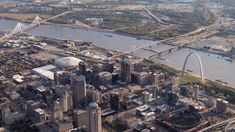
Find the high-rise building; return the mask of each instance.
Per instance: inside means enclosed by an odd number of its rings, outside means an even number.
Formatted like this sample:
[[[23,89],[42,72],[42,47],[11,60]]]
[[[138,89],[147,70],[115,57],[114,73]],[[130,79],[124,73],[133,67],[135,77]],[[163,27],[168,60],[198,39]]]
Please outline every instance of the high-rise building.
[[[2,117],[2,121],[6,124],[11,124],[17,121],[21,120],[25,118],[25,114],[23,114],[21,113],[10,109],[10,107],[6,106],[8,107],[6,107],[2,109],[1,110],[2,114],[1,112],[2,116],[0,117]]]
[[[219,97],[216,101],[216,107],[218,112],[225,112],[227,109],[228,101],[224,100],[220,98]]]
[[[194,100],[196,100],[197,101],[199,89],[199,85],[194,85],[193,88],[193,96]]]
[[[54,121],[55,120],[62,120],[63,118],[63,113],[60,102],[58,101],[54,101],[52,112]]]
[[[149,73],[145,72],[140,72],[132,71],[131,74],[131,83],[133,83],[138,84],[144,86],[142,85],[146,85],[150,84],[149,81],[150,83]]]
[[[98,81],[99,85],[105,85],[112,84],[112,74],[109,72],[100,72],[98,75]]]
[[[158,93],[159,95],[160,88],[159,87],[155,85],[155,86],[152,87],[152,92],[153,98],[157,98]]]
[[[122,82],[127,82],[128,84],[131,80],[131,71],[130,73],[131,69],[131,66],[129,58],[128,58],[124,56],[122,59],[121,64],[121,78],[120,78]]]
[[[173,106],[175,106],[178,101],[179,97],[176,93],[169,91],[167,94],[167,104]]]
[[[87,64],[85,62],[81,61],[79,64],[79,75],[86,75],[87,69]]]
[[[117,73],[112,73],[112,84],[116,84],[116,82],[117,82],[119,78],[119,74]]]
[[[75,123],[76,127],[80,129],[84,129],[89,132],[102,132],[102,125],[101,114],[101,110],[97,103],[93,102],[89,104],[87,111],[81,110],[76,110],[75,113]]]
[[[28,116],[29,115],[33,115],[34,114],[34,110],[37,108],[39,108],[40,104],[39,102],[36,102],[32,100],[28,100],[30,101],[26,101],[26,107]]]
[[[146,91],[144,91],[143,94],[143,102],[146,103],[150,101],[150,93]]]
[[[108,71],[112,73],[114,70],[114,63],[110,62],[108,65],[109,69],[108,67]]]
[[[41,122],[45,121],[46,117],[45,114],[46,114],[44,110],[40,108],[38,108],[34,110],[34,116],[37,121],[37,122]]]
[[[98,91],[92,91],[92,102],[94,102],[98,103],[102,102],[102,94]]]
[[[165,92],[166,94],[170,91],[172,91],[173,87],[173,86],[172,82],[165,82],[162,87],[162,88]]]
[[[158,85],[162,83],[163,83],[165,76],[163,73],[158,73],[160,74],[155,73],[151,73],[153,74],[150,74],[150,84],[154,84],[152,85],[156,84]]]
[[[120,102],[119,97],[119,93],[117,92],[114,92],[110,93],[110,102],[112,110],[113,109],[117,109],[115,110],[119,109]]]
[[[86,102],[86,80],[85,76],[81,75],[79,76],[73,76],[71,82],[71,84],[73,92],[73,104],[75,107],[79,107],[81,104],[85,104]]]
[[[67,112],[70,108],[69,104],[70,106],[70,96],[68,92],[69,91],[65,91],[62,96],[61,101],[62,99],[61,104],[63,112]]]
[[[68,72],[64,71],[57,71],[59,72],[55,72],[54,75],[54,81],[56,85],[62,84],[65,85],[70,83],[70,74]]]
[[[89,91],[87,93],[87,103],[93,102],[100,103],[102,100],[102,94],[100,92],[93,89],[89,89]]]
[[[90,132],[102,132],[102,126],[101,113],[101,109],[98,105],[97,103],[93,102],[89,104],[88,109],[88,119],[89,117],[88,130]]]
[[[87,119],[88,113],[87,111],[81,110],[76,110],[74,114],[75,114],[74,118],[75,116],[75,126],[80,129],[81,129],[84,128],[82,129],[87,128],[88,124],[88,121],[90,120]]]
[[[180,87],[180,95],[185,96],[189,96],[189,92],[190,94],[189,90],[189,86],[185,85],[181,86]]]

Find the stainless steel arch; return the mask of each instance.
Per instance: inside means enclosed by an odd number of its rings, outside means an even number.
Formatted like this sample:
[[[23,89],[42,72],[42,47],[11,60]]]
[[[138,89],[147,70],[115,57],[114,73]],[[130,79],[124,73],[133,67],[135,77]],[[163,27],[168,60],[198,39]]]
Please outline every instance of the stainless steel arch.
[[[202,63],[200,56],[196,53],[194,52],[190,52],[187,56],[184,63],[183,67],[182,76],[184,75],[186,66],[188,60],[191,55],[195,55],[197,58],[199,62],[200,68],[200,69],[201,82],[204,82],[204,75]]]

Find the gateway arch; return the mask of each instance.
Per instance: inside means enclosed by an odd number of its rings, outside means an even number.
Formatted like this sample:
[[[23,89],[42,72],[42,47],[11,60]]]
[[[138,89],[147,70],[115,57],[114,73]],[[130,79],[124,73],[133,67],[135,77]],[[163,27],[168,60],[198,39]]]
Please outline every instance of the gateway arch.
[[[196,53],[194,52],[190,52],[187,56],[184,63],[183,67],[182,76],[184,75],[186,67],[186,65],[190,56],[193,55],[195,55],[197,58],[199,62],[200,70],[201,81],[203,84],[204,80],[204,76],[202,62],[200,56]]]

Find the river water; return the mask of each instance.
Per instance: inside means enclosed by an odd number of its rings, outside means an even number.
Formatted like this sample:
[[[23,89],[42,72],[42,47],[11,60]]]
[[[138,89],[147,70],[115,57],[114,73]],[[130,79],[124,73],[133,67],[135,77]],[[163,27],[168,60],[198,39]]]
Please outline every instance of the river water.
[[[74,29],[69,27],[50,25],[42,25],[27,32],[28,34],[38,36],[43,36],[51,38],[63,39],[67,39],[79,41],[79,40],[84,41],[91,41],[97,46],[109,49],[121,51],[126,51],[137,46],[145,45],[155,42],[148,40],[142,40],[144,39],[139,40],[135,38],[117,34],[111,33],[100,32],[91,30],[79,29]],[[167,65],[175,68],[182,69],[185,59],[188,54],[193,51],[200,55],[203,65],[205,78],[212,80],[220,79],[220,80],[228,82],[230,86],[235,87],[235,62],[229,62],[220,56],[213,54],[193,50],[185,48],[181,48],[183,49],[173,51],[172,53],[165,53],[160,57],[164,59],[158,59],[156,56],[153,60]],[[195,56],[191,56],[187,64],[187,69],[193,70],[193,74],[200,75],[199,66],[199,62]],[[18,22],[10,20],[0,19],[0,31],[11,31]],[[141,57],[148,57],[154,53],[150,51],[141,50],[137,50],[134,54]],[[152,49],[161,50],[166,49],[171,46],[163,44],[152,46]],[[111,37],[105,36],[105,34],[109,34],[113,36]]]
[[[17,1],[13,0],[0,0],[0,4],[4,4],[17,3]]]

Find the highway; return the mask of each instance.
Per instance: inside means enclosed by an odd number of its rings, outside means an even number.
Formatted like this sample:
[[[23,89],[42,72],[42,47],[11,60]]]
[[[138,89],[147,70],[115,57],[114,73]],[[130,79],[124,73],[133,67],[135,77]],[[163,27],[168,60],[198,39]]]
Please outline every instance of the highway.
[[[230,118],[230,119],[220,122],[205,128],[199,131],[200,132],[206,132],[212,130],[214,128],[222,126],[230,123],[230,122],[234,122],[235,120],[235,118]]]
[[[158,23],[166,25],[167,24],[159,19],[161,18],[159,18],[151,12],[148,8],[144,7],[144,9],[151,17],[155,19]]]
[[[23,32],[31,29],[40,25],[41,24],[45,23],[46,22],[54,19],[67,14],[74,12],[77,12],[75,11],[68,11],[57,15],[41,21],[39,21],[36,23],[33,22],[33,23],[28,26],[24,28],[20,31],[14,32],[12,32],[0,38],[0,42],[1,42],[9,38],[22,33]]]
[[[224,129],[225,132],[228,132],[230,127],[231,127],[231,124],[232,126],[235,122],[235,120],[230,122],[229,122],[225,128]]]

